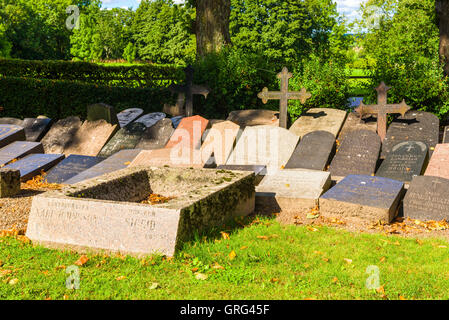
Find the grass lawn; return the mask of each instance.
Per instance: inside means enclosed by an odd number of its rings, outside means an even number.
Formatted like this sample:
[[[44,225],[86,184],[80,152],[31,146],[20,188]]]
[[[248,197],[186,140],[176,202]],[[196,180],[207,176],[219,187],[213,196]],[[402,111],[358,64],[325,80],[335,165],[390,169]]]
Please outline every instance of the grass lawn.
[[[24,239],[9,237],[0,238],[0,299],[308,299],[449,299],[449,243],[438,239],[420,240],[389,236],[348,232],[330,227],[282,226],[272,219],[258,218],[245,222],[245,227],[226,230],[224,234],[216,233],[189,244],[172,259],[156,256],[139,259],[118,256],[88,255],[89,260],[80,267],[80,290],[66,289],[65,282],[67,277],[66,268],[72,265],[80,258],[79,254],[34,247]],[[378,266],[381,287],[377,290],[366,288],[366,282],[370,274],[366,272],[369,265]]]

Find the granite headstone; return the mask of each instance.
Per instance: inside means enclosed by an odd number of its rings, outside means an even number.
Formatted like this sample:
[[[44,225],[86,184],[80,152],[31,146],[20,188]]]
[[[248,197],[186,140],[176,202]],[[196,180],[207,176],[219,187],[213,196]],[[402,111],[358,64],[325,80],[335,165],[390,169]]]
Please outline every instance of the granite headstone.
[[[154,112],[156,113],[151,113],[143,116],[134,121],[137,122],[142,123],[148,128],[150,128],[161,120],[165,118],[166,118],[166,114],[161,112]]]
[[[146,129],[141,138],[139,142],[135,148],[144,150],[148,150],[161,149],[165,146],[175,130],[170,119],[165,118],[159,121],[154,125]]]
[[[25,132],[23,128],[23,127],[15,125],[5,124],[1,124],[0,127],[0,148],[1,148],[15,141],[24,141],[25,139]]]
[[[119,125],[119,121],[117,117],[117,114],[115,110],[112,106],[102,103],[96,103],[98,104],[93,104],[88,106],[87,109],[87,116],[86,120],[91,121],[95,121],[103,119],[104,120],[109,123],[113,125]]]
[[[306,112],[298,119],[292,125],[289,130],[301,138],[308,133],[319,130],[327,131],[331,133],[337,138],[339,132],[342,127],[347,115],[346,111],[336,109],[326,108],[312,108]]]
[[[29,154],[36,153],[44,153],[44,150],[42,144],[38,142],[20,141],[16,141],[0,149],[0,165],[5,165],[14,159],[18,159],[23,157]]]
[[[54,167],[48,171],[45,178],[48,183],[53,183],[64,184],[68,180],[73,177],[90,168],[98,164],[104,160],[104,158],[71,154]]]
[[[26,181],[41,173],[43,171],[45,172],[57,164],[64,159],[64,154],[31,154],[21,159],[4,167],[6,169],[10,169],[19,170],[21,177],[21,181]]]
[[[45,153],[58,154],[62,154],[66,148],[71,147],[69,146],[73,143],[73,139],[82,124],[81,120],[77,117],[70,117],[57,121],[50,129],[47,134],[43,137],[41,141],[43,145]]]
[[[135,120],[136,119],[143,114],[143,110],[139,108],[129,108],[117,114],[117,116],[119,123],[120,127],[124,127]]]
[[[437,144],[434,152],[430,160],[424,175],[427,176],[434,176],[449,179],[449,144]]]
[[[108,157],[116,153],[121,150],[128,149],[134,149],[141,139],[144,133],[147,128],[143,123],[133,122],[122,128],[118,131],[101,150],[98,154],[99,157]]]
[[[28,141],[35,142],[39,142],[45,135],[49,130],[52,124],[52,119],[48,118],[24,118],[22,126],[24,127],[26,139]]]

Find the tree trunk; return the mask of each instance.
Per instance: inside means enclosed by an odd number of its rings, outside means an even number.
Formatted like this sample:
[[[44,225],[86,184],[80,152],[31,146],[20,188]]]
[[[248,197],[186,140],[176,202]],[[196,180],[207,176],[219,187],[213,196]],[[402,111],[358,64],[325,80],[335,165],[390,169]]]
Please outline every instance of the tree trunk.
[[[196,0],[196,28],[197,50],[198,56],[203,56],[209,53],[220,51],[224,46],[231,43],[229,29],[229,22],[231,6],[230,0]]]
[[[440,44],[439,49],[440,60],[443,66],[444,70],[446,76],[449,76],[449,0],[435,0],[437,16],[439,21],[440,40]]]

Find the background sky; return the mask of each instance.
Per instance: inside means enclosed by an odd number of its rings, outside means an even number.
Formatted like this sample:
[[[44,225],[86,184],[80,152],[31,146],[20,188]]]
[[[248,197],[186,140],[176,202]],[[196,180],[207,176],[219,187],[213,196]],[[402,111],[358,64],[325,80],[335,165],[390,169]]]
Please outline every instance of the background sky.
[[[337,6],[340,13],[344,14],[351,21],[357,17],[357,11],[359,8],[360,4],[364,0],[334,0],[337,2]],[[126,8],[131,7],[135,9],[138,7],[140,0],[102,0],[103,6],[105,8],[122,7]],[[177,0],[174,2],[183,2],[183,0]]]

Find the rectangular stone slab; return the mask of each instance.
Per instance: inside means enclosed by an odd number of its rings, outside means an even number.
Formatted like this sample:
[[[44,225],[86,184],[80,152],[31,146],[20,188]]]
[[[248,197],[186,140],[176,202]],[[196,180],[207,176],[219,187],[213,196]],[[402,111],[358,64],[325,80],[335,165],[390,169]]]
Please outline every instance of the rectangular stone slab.
[[[40,175],[42,171],[46,171],[54,166],[64,159],[64,154],[31,154],[20,160],[16,162],[9,164],[3,168],[10,169],[20,170],[21,177],[21,181],[26,181],[32,178],[37,175]]]
[[[16,141],[0,149],[0,165],[4,165],[13,160],[21,158],[29,154],[36,153],[44,153],[43,147],[41,143],[37,142],[20,141]]]
[[[22,126],[24,127],[26,139],[27,141],[38,142],[42,139],[49,130],[52,124],[52,119],[48,118],[24,118]]]
[[[324,191],[328,190],[331,185],[330,173],[315,170],[299,169],[285,169],[265,176],[256,188],[256,204],[268,213],[280,213],[277,217],[280,222],[284,223],[293,224],[296,216],[302,215],[306,215],[318,205],[318,200]]]
[[[336,109],[326,108],[311,108],[293,123],[289,130],[293,133],[297,135],[302,138],[306,134],[314,131],[321,130],[327,131],[331,133],[337,138],[339,132],[342,127],[347,115],[346,111]]]
[[[427,220],[440,221],[444,219],[449,220],[449,199],[446,192],[449,190],[449,180],[444,178],[429,176],[416,176],[413,179],[405,196],[403,203],[404,213],[404,217],[425,221]]]
[[[154,125],[146,129],[141,138],[139,142],[135,148],[145,150],[151,150],[164,148],[170,138],[175,130],[173,127],[171,119],[166,118],[159,121]]]
[[[158,253],[172,257],[185,241],[192,240],[196,234],[200,234],[215,227],[219,227],[238,216],[246,216],[254,210],[254,174],[249,172],[219,173],[214,170],[203,170],[163,168],[146,169],[140,168],[130,168],[106,175],[57,191],[44,193],[33,198],[26,235],[31,241],[53,248],[73,249],[83,252],[115,252],[139,256],[143,256]],[[126,198],[136,199],[152,193],[174,198],[164,203],[152,205],[133,202]],[[100,199],[106,195],[115,200]],[[146,174],[146,183],[142,179],[142,173]],[[85,194],[86,198],[77,196]]]
[[[23,128],[23,127],[15,125],[5,124],[1,124],[0,127],[0,148],[1,148],[15,141],[24,141],[25,139],[25,132]]]
[[[361,119],[359,115],[354,112],[350,112],[347,117],[337,138],[340,142],[344,139],[345,135],[351,131],[363,129],[372,131],[377,133],[377,118],[374,116],[364,117]]]
[[[252,110],[238,110],[230,112],[227,120],[233,122],[237,124],[244,129],[247,126],[255,126],[264,125],[279,126],[279,111],[275,111],[262,109],[254,109]]]
[[[123,128],[117,131],[117,132],[104,146],[98,154],[99,157],[109,157],[121,150],[130,149],[134,149],[141,139],[146,129],[147,129],[145,125],[141,123],[132,122]]]
[[[58,153],[62,154],[66,148],[69,148],[73,142],[74,137],[82,124],[81,120],[77,117],[67,117],[69,118],[62,119],[56,122],[50,129],[47,134],[43,137],[41,141],[44,147],[45,153],[58,154]]]
[[[123,150],[116,153],[112,156],[69,179],[65,181],[65,184],[72,184],[80,182],[84,180],[90,179],[101,175],[123,169],[128,167],[141,150],[137,149],[132,149],[128,150]]]
[[[399,204],[404,192],[404,182],[381,177],[377,177],[362,175],[349,175],[319,198],[320,207],[320,214],[324,217],[335,218],[354,217],[358,217],[371,222],[376,222],[380,220],[389,223],[395,218]]]
[[[48,183],[53,183],[64,184],[68,180],[73,177],[90,168],[98,164],[104,160],[104,158],[95,157],[71,154],[66,158],[50,170],[48,172],[45,178]]]
[[[209,122],[208,120],[200,116],[194,116],[190,117],[183,118],[171,137],[165,147],[168,148],[172,148],[181,143],[193,149],[197,149],[201,146],[202,138],[203,134],[207,127]]]
[[[249,171],[254,172],[255,176],[255,185],[257,186],[261,181],[266,174],[267,173],[266,166],[256,165],[221,165],[216,167],[217,170],[241,171]]]

